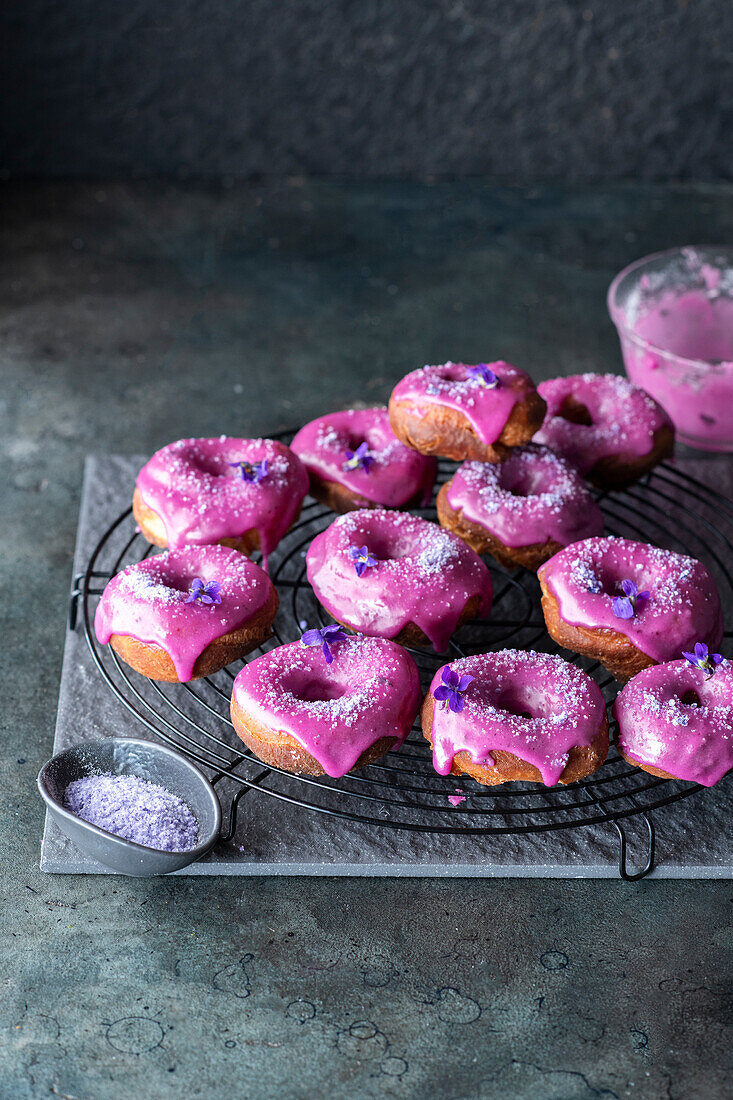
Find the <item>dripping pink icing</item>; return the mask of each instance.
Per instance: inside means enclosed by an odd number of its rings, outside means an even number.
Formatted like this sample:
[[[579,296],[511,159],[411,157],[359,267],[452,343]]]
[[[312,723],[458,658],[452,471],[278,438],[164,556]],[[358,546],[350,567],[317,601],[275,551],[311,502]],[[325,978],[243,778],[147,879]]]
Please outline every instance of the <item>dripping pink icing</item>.
[[[245,439],[223,436],[214,438],[183,439],[166,446],[154,454],[138,475],[137,487],[145,504],[160,516],[164,524],[169,547],[176,550],[188,544],[211,544],[226,538],[240,538],[252,529],[258,532],[264,562],[291,525],[308,490],[308,476],[300,460],[282,443],[266,439]],[[243,481],[239,471],[227,463],[244,461],[254,464],[267,460],[267,473],[259,483]]]
[[[493,751],[507,751],[538,769],[546,786],[557,784],[567,764],[570,750],[577,746],[589,746],[600,731],[605,711],[605,704],[600,690],[593,680],[579,668],[559,657],[530,651],[506,650],[470,656],[452,662],[447,667],[461,675],[469,674],[475,678],[463,694],[464,707],[458,714],[436,702],[432,724],[433,760],[436,771],[442,775],[449,775],[456,754],[468,751],[474,763],[494,766]],[[429,689],[431,693],[440,685],[443,667],[436,672]]]
[[[95,614],[95,632],[100,643],[107,644],[113,634],[133,637],[144,643],[158,645],[171,657],[180,682],[192,679],[196,661],[210,643],[243,625],[260,611],[271,597],[272,584],[264,571],[240,552],[218,545],[210,545],[165,552],[130,566],[112,578],[105,588]],[[185,603],[191,584],[197,576],[207,583],[217,581],[221,587],[221,604]]]
[[[425,366],[410,373],[399,382],[393,391],[391,401],[411,403],[416,414],[426,405],[442,405],[459,411],[467,418],[479,439],[488,446],[498,440],[517,402],[524,399],[535,388],[529,376],[523,371],[502,361],[485,364],[499,377],[499,385],[491,388],[468,375],[468,365],[449,362],[443,365]]]
[[[535,442],[545,444],[573,463],[581,473],[587,473],[602,459],[618,455],[631,458],[646,456],[653,450],[655,432],[666,425],[671,427],[671,420],[659,404],[646,392],[624,378],[616,375],[588,373],[541,382],[537,390],[547,403],[547,411],[544,423],[534,438]],[[563,404],[571,396],[587,409],[593,422],[589,425],[574,423],[558,415]]]
[[[581,477],[571,465],[548,448],[535,444],[513,448],[508,458],[498,465],[472,461],[463,463],[449,483],[446,500],[452,509],[461,511],[466,519],[481,526],[509,547],[521,547],[553,540],[563,546],[581,539],[602,533],[604,524],[602,513]]]
[[[392,432],[386,407],[365,409],[352,409],[330,414],[308,423],[297,433],[290,445],[309,471],[328,481],[335,482],[374,503],[386,507],[400,507],[419,494],[423,505],[429,504],[437,467],[436,460],[422,455],[403,444]],[[361,442],[367,442],[373,462],[369,469],[344,470],[348,450],[355,451]]]
[[[619,694],[614,705],[614,712],[619,728],[618,743],[623,752],[638,762],[660,769],[682,780],[695,782],[707,787],[715,784],[733,768],[733,664],[725,660],[708,679],[702,670],[692,667],[685,659],[646,668],[632,679]],[[696,692],[700,705],[682,702],[687,692]]]
[[[234,680],[232,701],[258,722],[291,736],[318,761],[328,775],[338,778],[350,771],[364,752],[382,737],[395,737],[396,746],[404,741],[416,716],[421,697],[418,669],[409,653],[400,646],[385,639],[351,637],[330,644],[334,662],[327,665],[320,647],[306,647],[300,641],[283,645],[246,664]]]
[[[363,633],[390,638],[395,637],[410,621],[419,627],[439,652],[446,648],[468,600],[477,594],[482,598],[478,617],[486,617],[491,609],[492,587],[489,571],[478,555],[457,536],[428,521],[408,514],[376,510],[359,510],[342,515],[313,540],[307,554],[307,576],[318,599],[334,618]],[[349,547],[366,545],[379,564],[368,568],[360,578],[349,555]]]
[[[691,650],[695,642],[701,640],[714,647],[722,639],[723,625],[720,599],[713,579],[703,564],[690,557],[624,538],[600,537],[574,544],[557,553],[538,569],[538,575],[558,602],[560,618],[573,625],[619,632],[656,663],[674,659],[683,649]],[[639,592],[649,591],[649,598],[638,602],[634,618],[624,620],[613,615],[612,597],[623,595],[620,584],[623,579],[633,580]]]

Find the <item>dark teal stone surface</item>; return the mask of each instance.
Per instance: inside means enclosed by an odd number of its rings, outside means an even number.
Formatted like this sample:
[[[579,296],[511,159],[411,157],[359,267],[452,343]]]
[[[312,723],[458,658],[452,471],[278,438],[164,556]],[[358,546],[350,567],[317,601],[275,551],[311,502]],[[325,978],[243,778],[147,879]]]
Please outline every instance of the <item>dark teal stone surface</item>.
[[[503,356],[544,377],[581,368],[620,369],[619,350],[602,301],[609,279],[625,262],[653,249],[733,236],[733,191],[724,187],[509,190],[482,186],[287,184],[235,188],[49,184],[4,186],[1,260],[0,573],[2,580],[2,684],[3,996],[0,1002],[0,1096],[103,1100],[120,1097],[475,1097],[568,1100],[625,1097],[707,1100],[730,1094],[729,882],[659,882],[198,879],[142,881],[41,875],[38,865],[43,806],[34,789],[36,771],[50,751],[83,457],[89,451],[144,453],[186,432],[268,432],[356,399],[382,399],[399,373],[428,359]]]

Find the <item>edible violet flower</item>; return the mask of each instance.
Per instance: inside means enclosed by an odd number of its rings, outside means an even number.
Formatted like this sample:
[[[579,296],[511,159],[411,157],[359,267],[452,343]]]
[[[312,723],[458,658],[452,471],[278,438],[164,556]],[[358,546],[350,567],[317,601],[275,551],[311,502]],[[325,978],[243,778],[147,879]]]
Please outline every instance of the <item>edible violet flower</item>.
[[[245,460],[234,462],[228,462],[227,465],[239,470],[243,481],[258,484],[267,474],[267,458],[259,462],[251,463]]]
[[[618,618],[627,620],[633,618],[636,613],[636,605],[638,601],[648,599],[650,593],[647,591],[639,592],[636,585],[632,580],[621,580],[621,587],[624,593],[624,597],[615,597],[612,602],[612,607],[614,615]]]
[[[302,644],[309,647],[320,645],[322,649],[327,664],[331,664],[333,660],[333,656],[330,649],[330,644],[344,639],[348,636],[344,628],[336,624],[330,624],[320,629],[313,629],[305,631],[301,638]]]
[[[356,470],[361,466],[367,473],[374,462],[374,458],[370,455],[367,442],[362,442],[355,451],[346,449],[347,460],[343,465],[343,470]]]
[[[716,653],[710,653],[708,647],[705,643],[699,642],[695,644],[693,653],[682,651],[682,656],[693,666],[707,673],[708,680],[714,673],[717,667],[724,659],[723,655]]]
[[[476,380],[482,385],[487,388],[495,388],[499,386],[500,380],[493,370],[485,364],[483,363],[468,368],[468,375],[471,380]]]
[[[349,554],[354,565],[357,576],[361,577],[367,568],[378,565],[378,559],[372,556],[369,552],[368,547],[365,545],[361,547],[351,546],[349,549]]]
[[[198,602],[209,605],[217,604],[221,604],[221,591],[220,584],[215,581],[205,582],[199,578],[195,578],[192,582],[186,602],[188,604]]]
[[[455,713],[461,712],[465,704],[463,693],[475,678],[469,675],[458,676],[459,674],[446,667],[442,673],[442,684],[433,690],[434,698]]]

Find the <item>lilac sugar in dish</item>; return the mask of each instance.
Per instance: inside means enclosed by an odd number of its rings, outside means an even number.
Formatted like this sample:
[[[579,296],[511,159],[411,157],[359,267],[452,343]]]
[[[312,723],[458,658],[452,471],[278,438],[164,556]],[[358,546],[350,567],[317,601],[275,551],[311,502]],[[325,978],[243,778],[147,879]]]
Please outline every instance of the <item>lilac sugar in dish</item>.
[[[304,464],[309,474],[311,495],[339,512],[369,507],[398,508],[427,505],[430,501],[437,468],[436,460],[422,455],[398,440],[391,428],[386,406],[366,409],[351,409],[333,413],[306,424],[294,437],[291,447]]]
[[[363,510],[342,515],[312,541],[306,556],[308,579],[319,601],[337,622],[368,635],[389,638],[406,645],[432,645],[438,652],[445,649],[458,626],[469,619],[488,616],[493,594],[489,570],[476,553],[457,536],[435,524],[407,513],[379,510]]]
[[[600,661],[618,680],[626,680],[648,666],[670,661],[702,639],[712,648],[718,645],[724,633],[720,598],[712,576],[701,562],[687,556],[627,539],[606,537],[588,539],[565,548],[539,568],[538,575],[542,589],[542,606],[549,633],[560,645]]]
[[[71,782],[64,792],[64,807],[74,815],[110,833],[143,846],[169,852],[189,851],[196,847],[199,839],[198,823],[187,803],[161,786],[134,775],[101,774],[82,777]]]
[[[268,558],[297,517],[308,488],[308,474],[297,456],[281,442],[265,439],[222,437],[183,439],[162,448],[145,465],[138,476],[133,501],[134,516],[145,538],[155,545],[177,550],[189,545],[223,544],[248,554],[261,549],[265,570]]]
[[[466,461],[440,490],[437,501],[438,516],[441,524],[461,537],[479,554],[490,553],[505,566],[535,569],[563,547],[576,541],[602,533],[604,525],[602,513],[579,473],[571,464],[547,448],[534,443],[514,449],[501,465]]]
[[[596,683],[578,667],[556,656],[515,649],[469,656],[450,663],[436,672],[422,706],[423,735],[432,744],[434,769],[441,775],[467,774],[485,786],[514,781],[542,782],[545,786],[570,783],[595,771],[604,762],[608,749],[608,721],[603,697]]]
[[[710,653],[706,645],[700,643],[682,659],[644,669],[622,689],[613,707],[618,726],[618,749],[627,761],[656,776],[695,782],[708,787],[720,781],[733,767],[733,665],[719,654]]]

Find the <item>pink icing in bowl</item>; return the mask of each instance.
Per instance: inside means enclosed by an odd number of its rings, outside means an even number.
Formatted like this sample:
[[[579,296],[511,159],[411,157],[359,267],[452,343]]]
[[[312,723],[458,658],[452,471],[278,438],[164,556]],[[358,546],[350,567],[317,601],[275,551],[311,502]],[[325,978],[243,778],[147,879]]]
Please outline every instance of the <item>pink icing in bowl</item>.
[[[703,450],[733,451],[733,248],[687,247],[650,255],[633,263],[617,275],[608,291],[608,310],[619,334],[627,374],[657,400],[673,419],[680,440]]]

